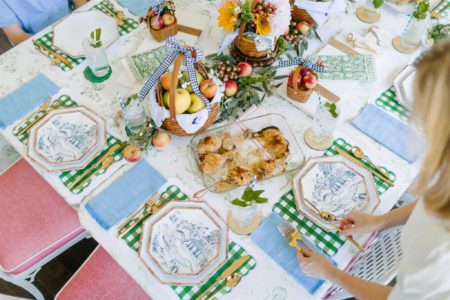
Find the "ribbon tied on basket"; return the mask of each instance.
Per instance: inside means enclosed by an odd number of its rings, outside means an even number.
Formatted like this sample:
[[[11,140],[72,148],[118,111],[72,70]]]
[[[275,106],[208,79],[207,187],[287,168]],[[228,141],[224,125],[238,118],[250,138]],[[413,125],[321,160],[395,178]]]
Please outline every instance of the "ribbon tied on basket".
[[[293,66],[302,65],[311,70],[321,73],[326,72],[326,68],[322,65],[320,65],[311,61],[298,56],[288,60],[280,61],[279,62],[278,66],[275,67],[278,68],[283,68]]]
[[[150,9],[152,10],[154,16],[159,16],[161,16],[160,15],[162,11],[162,1],[160,0],[156,0],[156,4],[152,5]],[[156,17],[152,25],[155,25],[158,21],[158,17]]]
[[[173,50],[171,54],[167,57],[164,60],[154,73],[147,81],[144,85],[139,93],[140,100],[143,100],[159,79],[172,63],[179,54],[183,54],[185,58],[185,63],[187,71],[189,75],[190,81],[191,86],[195,94],[197,95],[205,102],[207,111],[211,113],[211,105],[207,98],[200,92],[199,86],[197,80],[196,73],[195,64],[202,56],[202,52],[199,48],[193,47],[185,47],[180,44],[178,40],[172,37],[169,37],[166,42],[166,47]]]

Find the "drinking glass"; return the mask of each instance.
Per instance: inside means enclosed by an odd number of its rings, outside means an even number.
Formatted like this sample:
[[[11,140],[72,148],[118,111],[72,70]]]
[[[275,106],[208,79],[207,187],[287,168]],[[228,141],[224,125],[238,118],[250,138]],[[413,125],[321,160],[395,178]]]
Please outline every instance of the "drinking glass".
[[[91,70],[93,74],[97,77],[103,77],[108,74],[110,70],[110,66],[108,58],[105,50],[103,46],[96,48],[92,47],[88,39],[83,41],[83,46],[85,50],[87,64]]]
[[[243,228],[250,226],[254,221],[257,216],[258,211],[257,210],[257,205],[253,203],[252,205],[244,207],[239,206],[235,205],[232,205],[231,211],[231,215],[234,221],[238,227]]]
[[[142,102],[137,95],[132,95],[127,99],[126,104],[122,109],[123,115],[127,128],[132,135],[140,133],[144,129],[146,122],[146,117],[144,107]]]
[[[366,16],[372,18],[376,17],[379,13],[379,8],[375,8],[374,3],[373,5],[373,0],[366,0],[364,8]]]
[[[333,137],[333,133],[336,127],[339,114],[340,114],[339,107],[336,108],[337,116],[333,116],[330,110],[327,106],[333,104],[330,102],[324,102],[319,104],[314,115],[312,130],[312,137],[317,143],[321,143]]]
[[[412,17],[406,26],[404,31],[402,35],[400,37],[401,43],[405,46],[411,48],[417,48],[420,44],[422,36],[423,36],[426,29],[429,21],[428,17],[424,19],[417,19],[413,17]]]

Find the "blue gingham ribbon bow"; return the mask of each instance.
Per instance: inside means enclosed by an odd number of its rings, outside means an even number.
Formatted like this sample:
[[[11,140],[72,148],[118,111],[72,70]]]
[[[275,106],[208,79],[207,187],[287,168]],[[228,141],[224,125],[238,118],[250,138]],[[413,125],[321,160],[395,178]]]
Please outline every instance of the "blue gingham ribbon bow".
[[[160,16],[162,9],[162,2],[161,0],[157,0],[156,3],[157,4],[151,7],[151,8],[153,12],[154,16],[156,16],[156,17],[152,25],[155,25],[158,21],[158,16]]]
[[[173,50],[169,56],[164,59],[164,60],[154,73],[147,81],[144,85],[139,93],[140,100],[143,100],[159,79],[172,63],[175,59],[178,54],[183,53],[185,57],[185,62],[188,73],[190,79],[190,83],[195,94],[196,94],[205,102],[208,112],[212,111],[211,110],[211,105],[207,98],[201,93],[198,84],[197,80],[195,67],[195,63],[202,55],[201,50],[195,47],[186,48],[181,45],[178,40],[172,37],[169,37],[166,42],[166,47]],[[195,51],[196,55],[194,58],[191,53]]]
[[[322,72],[326,72],[325,67],[317,64],[309,60],[301,58],[302,57],[297,56],[289,60],[281,61],[279,61],[277,68],[282,68],[299,65],[302,65],[311,70],[322,73]]]

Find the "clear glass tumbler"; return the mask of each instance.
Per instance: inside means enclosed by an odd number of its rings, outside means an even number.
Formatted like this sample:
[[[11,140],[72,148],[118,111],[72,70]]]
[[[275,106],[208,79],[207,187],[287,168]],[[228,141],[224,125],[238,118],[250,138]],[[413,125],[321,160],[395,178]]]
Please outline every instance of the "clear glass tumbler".
[[[123,117],[126,123],[127,128],[131,134],[136,134],[140,132],[144,129],[146,122],[146,118],[144,106],[142,102],[137,95],[132,95],[127,99],[125,107],[122,108],[123,113]]]
[[[340,114],[339,108],[337,106],[335,111],[336,115],[333,116],[333,113],[331,112],[329,107],[336,104],[329,102],[324,102],[319,104],[315,112],[314,116],[312,129],[313,133],[312,135],[314,140],[318,143],[321,143],[328,139],[333,137],[333,133],[336,127],[339,114]]]
[[[102,77],[108,74],[110,70],[110,66],[108,58],[105,49],[101,46],[97,48],[92,47],[88,39],[83,41],[83,46],[85,50],[87,63],[93,74],[97,77]]]
[[[379,8],[375,8],[374,3],[373,5],[373,0],[366,0],[365,3],[364,8],[364,12],[366,16],[372,18],[376,17],[379,13]]]
[[[427,26],[429,22],[429,17],[426,18],[421,20],[411,17],[411,19],[406,26],[404,31],[400,38],[401,38],[401,43],[405,45],[406,47],[415,48],[419,46],[421,41],[421,39],[425,32],[427,28]]]
[[[250,226],[254,221],[257,216],[258,210],[257,212],[257,207],[256,203],[246,207],[236,206],[238,205],[232,205],[231,214],[232,217],[234,221],[238,227],[243,228]]]

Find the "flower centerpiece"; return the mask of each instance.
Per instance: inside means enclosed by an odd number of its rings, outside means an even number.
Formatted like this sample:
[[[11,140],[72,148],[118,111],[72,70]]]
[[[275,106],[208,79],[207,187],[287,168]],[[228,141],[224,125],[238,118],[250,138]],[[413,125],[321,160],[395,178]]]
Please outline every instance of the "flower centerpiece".
[[[160,0],[156,6],[150,7],[147,18],[147,24],[149,28],[151,35],[158,41],[164,41],[167,37],[175,35],[177,32],[177,20],[175,16],[175,5],[174,1],[170,0]]]
[[[251,0],[226,0],[219,9],[218,21],[218,25],[226,31],[233,32],[238,31],[238,35],[233,42],[230,49],[231,54],[239,61],[246,61],[254,65],[270,65],[275,59],[277,51],[276,47],[278,38],[283,35],[290,22],[290,6],[288,1],[284,0]]]

